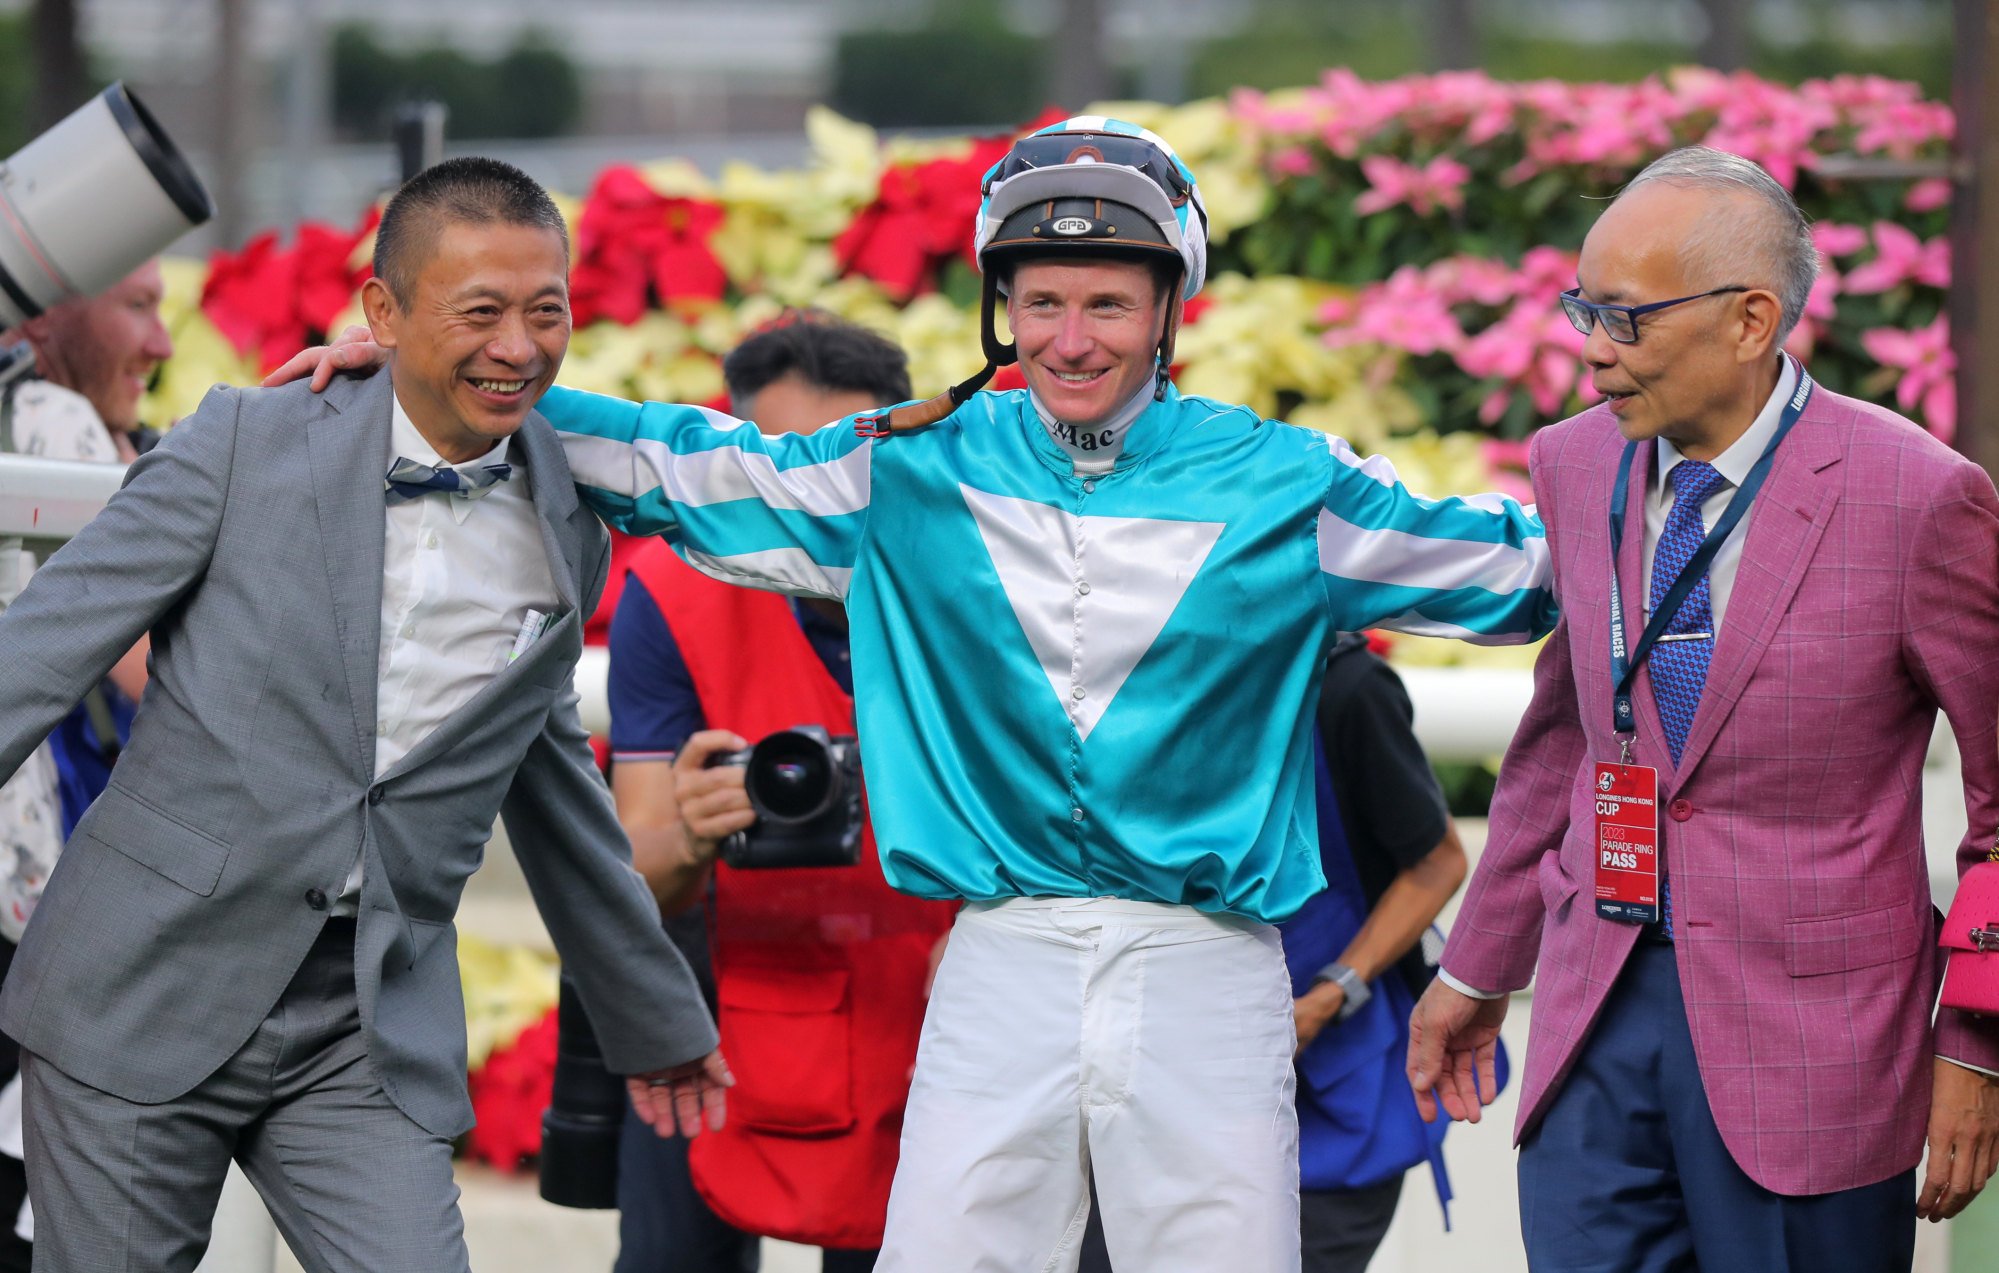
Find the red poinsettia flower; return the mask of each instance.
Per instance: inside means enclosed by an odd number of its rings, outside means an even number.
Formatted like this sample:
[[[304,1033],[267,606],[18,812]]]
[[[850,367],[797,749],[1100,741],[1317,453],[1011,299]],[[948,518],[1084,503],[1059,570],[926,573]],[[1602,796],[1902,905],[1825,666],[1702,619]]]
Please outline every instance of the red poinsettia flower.
[[[726,290],[727,276],[708,244],[723,218],[721,206],[706,200],[665,196],[653,189],[633,167],[620,165],[605,169],[586,198],[579,224],[571,282],[571,305],[578,327],[602,317],[628,325],[640,319],[651,299],[720,299]]]
[[[466,1142],[467,1156],[483,1160],[504,1171],[513,1171],[540,1153],[541,1119],[551,1097],[557,1042],[557,1012],[552,1008],[542,1019],[522,1033],[513,1043],[491,1053],[484,1064],[469,1076],[468,1086],[476,1122]]]
[[[371,263],[353,264],[354,252],[380,222],[380,208],[372,207],[353,231],[341,231],[322,224],[308,223],[301,226],[293,248],[298,292],[297,313],[313,333],[328,334],[331,326],[352,301],[356,291],[372,273]]]
[[[727,273],[708,244],[724,218],[723,207],[711,201],[670,196],[662,201],[665,233],[652,254],[652,277],[654,289],[662,300],[688,299],[721,300],[727,289]]]
[[[371,208],[358,227],[348,232],[315,222],[301,225],[292,247],[280,248],[275,230],[256,236],[238,252],[215,251],[201,301],[202,311],[241,353],[257,350],[262,368],[268,372],[304,346],[323,336],[371,271],[367,266],[350,267],[354,251],[379,220],[379,211]]]
[[[1017,134],[977,139],[967,155],[896,166],[883,172],[876,198],[832,244],[842,271],[873,279],[898,300],[906,301],[920,292],[934,289],[936,270],[943,260],[956,252],[973,265],[974,224],[980,201],[980,184],[985,173],[1006,154]],[[1032,131],[1064,117],[1052,109],[1021,131]]]
[[[254,237],[237,254],[219,250],[213,252],[201,302],[203,312],[241,354],[256,349],[265,368],[305,345],[304,324],[298,319],[295,292],[296,270],[292,255],[279,247],[277,232],[270,231]]]

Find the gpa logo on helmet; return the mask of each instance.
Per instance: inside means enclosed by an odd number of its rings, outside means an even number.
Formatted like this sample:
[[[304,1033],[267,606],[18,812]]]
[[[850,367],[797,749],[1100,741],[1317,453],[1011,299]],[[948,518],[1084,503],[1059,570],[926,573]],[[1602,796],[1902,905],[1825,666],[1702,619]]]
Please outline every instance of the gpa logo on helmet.
[[[1054,233],[1065,236],[1080,236],[1090,234],[1095,228],[1094,223],[1088,218],[1071,216],[1057,219],[1052,223],[1051,228]]]

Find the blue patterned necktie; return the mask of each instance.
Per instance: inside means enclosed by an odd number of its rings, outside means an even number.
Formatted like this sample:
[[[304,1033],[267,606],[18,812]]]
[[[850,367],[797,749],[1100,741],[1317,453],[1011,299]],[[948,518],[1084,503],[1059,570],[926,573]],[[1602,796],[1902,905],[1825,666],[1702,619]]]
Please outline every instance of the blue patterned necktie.
[[[432,494],[445,494],[465,499],[479,498],[511,477],[512,465],[499,463],[461,469],[446,466],[432,467],[398,456],[386,474],[384,485],[387,502],[397,504]]]
[[[1705,685],[1714,644],[1714,622],[1709,575],[1703,573],[1647,657],[1651,684],[1672,759],[1678,765]],[[1683,459],[1667,476],[1675,498],[1654,552],[1649,592],[1649,608],[1656,611],[1706,536],[1701,509],[1725,480],[1709,463]],[[1661,930],[1667,938],[1673,935],[1670,882],[1661,876]]]

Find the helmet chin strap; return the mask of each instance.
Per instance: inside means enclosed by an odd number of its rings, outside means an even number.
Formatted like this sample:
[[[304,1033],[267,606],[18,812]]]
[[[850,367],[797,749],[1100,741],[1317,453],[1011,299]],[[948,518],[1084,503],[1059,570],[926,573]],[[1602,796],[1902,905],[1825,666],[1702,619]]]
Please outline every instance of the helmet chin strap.
[[[1173,286],[1158,347],[1157,377],[1154,393],[1155,401],[1164,401],[1169,383],[1177,336],[1184,315],[1184,301],[1181,293],[1184,280],[1184,267],[1181,276]]]
[[[1017,344],[999,342],[993,314],[999,299],[997,274],[989,269],[984,275],[981,292],[981,339],[986,365],[972,376],[942,393],[924,401],[895,407],[885,413],[859,417],[856,421],[857,434],[867,438],[885,438],[892,434],[928,427],[942,421],[987,384],[1001,367],[1018,362]]]

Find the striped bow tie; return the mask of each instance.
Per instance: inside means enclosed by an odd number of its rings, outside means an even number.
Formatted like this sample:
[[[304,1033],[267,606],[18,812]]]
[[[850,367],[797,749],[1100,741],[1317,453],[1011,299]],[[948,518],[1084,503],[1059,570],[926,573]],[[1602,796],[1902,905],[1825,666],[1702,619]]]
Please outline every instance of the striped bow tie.
[[[391,505],[436,493],[441,493],[464,499],[477,499],[492,490],[496,485],[509,479],[513,470],[510,464],[496,463],[475,468],[432,467],[399,456],[389,469],[384,482],[386,497]]]

